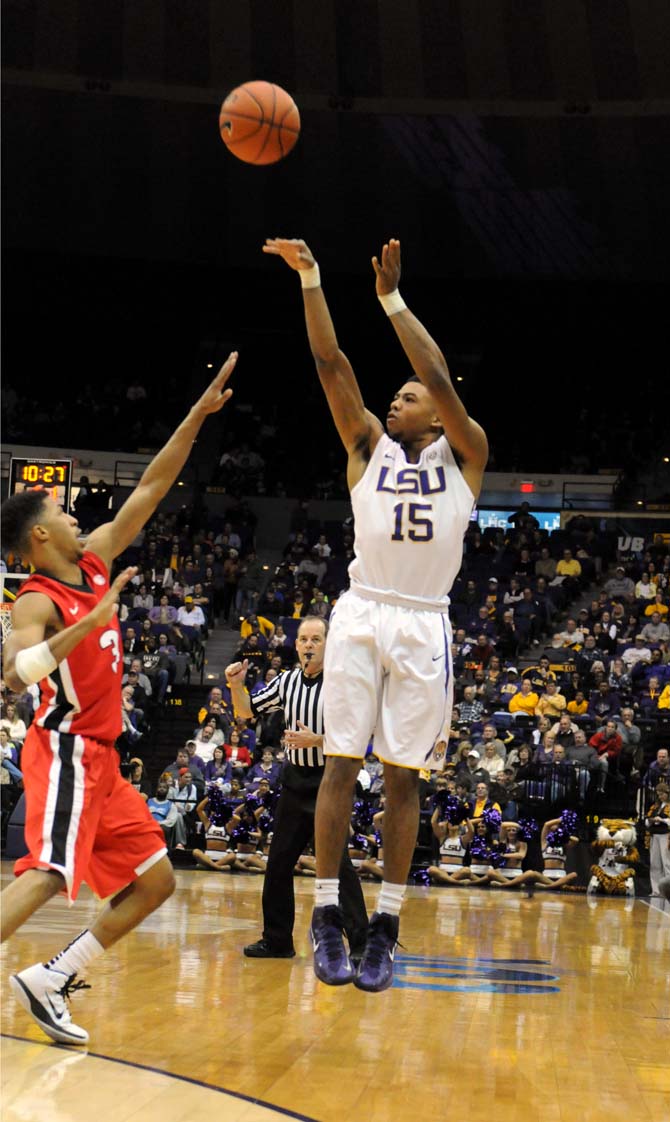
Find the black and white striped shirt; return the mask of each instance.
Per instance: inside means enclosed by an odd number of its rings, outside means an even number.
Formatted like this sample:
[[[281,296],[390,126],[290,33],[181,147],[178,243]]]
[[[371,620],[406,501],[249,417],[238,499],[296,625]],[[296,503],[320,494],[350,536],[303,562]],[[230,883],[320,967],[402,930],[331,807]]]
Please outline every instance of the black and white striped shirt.
[[[279,706],[283,709],[287,728],[298,731],[298,720],[315,733],[322,736],[324,731],[323,718],[323,698],[322,693],[323,673],[307,678],[298,665],[293,670],[280,674],[268,685],[249,697],[254,715]],[[286,749],[286,757],[294,765],[300,767],[323,767],[325,762],[322,747],[315,745],[308,748]]]

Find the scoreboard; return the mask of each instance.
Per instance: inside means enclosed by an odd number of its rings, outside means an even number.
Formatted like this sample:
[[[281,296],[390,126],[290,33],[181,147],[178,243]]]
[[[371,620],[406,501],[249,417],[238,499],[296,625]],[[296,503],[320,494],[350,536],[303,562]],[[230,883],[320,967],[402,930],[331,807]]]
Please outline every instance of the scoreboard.
[[[68,459],[42,459],[17,457],[11,459],[9,477],[9,496],[27,489],[40,488],[49,494],[65,510],[69,512],[72,469],[72,461]]]

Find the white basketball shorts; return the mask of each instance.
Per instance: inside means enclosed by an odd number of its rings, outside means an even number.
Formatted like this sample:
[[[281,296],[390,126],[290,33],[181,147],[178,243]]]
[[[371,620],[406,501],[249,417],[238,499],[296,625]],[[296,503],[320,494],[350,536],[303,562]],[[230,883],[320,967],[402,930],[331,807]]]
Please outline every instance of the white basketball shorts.
[[[362,598],[349,590],[339,599],[331,618],[324,663],[324,695],[325,755],[362,759],[372,735],[375,753],[382,762],[417,770],[441,770],[446,756],[453,698],[453,678],[451,660],[451,628],[447,613],[412,609]]]

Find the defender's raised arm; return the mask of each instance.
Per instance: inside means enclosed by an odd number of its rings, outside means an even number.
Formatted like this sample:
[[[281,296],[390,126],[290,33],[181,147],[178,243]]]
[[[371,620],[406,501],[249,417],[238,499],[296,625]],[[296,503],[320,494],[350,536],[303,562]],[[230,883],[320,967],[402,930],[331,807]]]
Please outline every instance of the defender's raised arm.
[[[293,269],[300,274],[308,339],[319,377],[340,437],[349,455],[349,483],[353,486],[351,476],[357,460],[366,462],[383,430],[379,421],[365,407],[359,387],[350,363],[340,348],[327,304],[321,287],[319,269],[314,257],[304,240],[273,238],[266,241],[262,252],[280,257]]]
[[[109,567],[111,561],[127,548],[151,516],[159,503],[177,479],[190,454],[194,442],[204,422],[209,415],[220,411],[232,394],[232,389],[225,387],[237,363],[238,352],[232,352],[218,373],[164,446],[147,467],[137,486],[115,516],[114,520],[99,527],[89,535],[86,547],[102,558]]]
[[[398,290],[401,269],[400,242],[395,238],[382,247],[381,260],[373,256],[372,263],[376,276],[376,289],[378,297],[392,324],[416,375],[431,395],[440,422],[450,445],[461,457],[463,474],[474,495],[478,496],[484,471],[488,458],[488,442],[482,427],[469,416],[452,383],[446,360],[440,349],[423,325],[407,307]]]

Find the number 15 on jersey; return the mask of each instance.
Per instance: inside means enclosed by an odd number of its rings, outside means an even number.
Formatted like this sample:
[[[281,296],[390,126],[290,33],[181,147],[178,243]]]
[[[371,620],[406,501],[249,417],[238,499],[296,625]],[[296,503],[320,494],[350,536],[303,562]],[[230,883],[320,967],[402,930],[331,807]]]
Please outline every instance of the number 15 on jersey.
[[[395,517],[394,530],[390,540],[398,542],[408,540],[416,542],[427,542],[433,539],[433,525],[432,518],[427,516],[425,512],[432,517],[433,511],[432,505],[428,503],[408,503],[400,502],[393,509]]]

